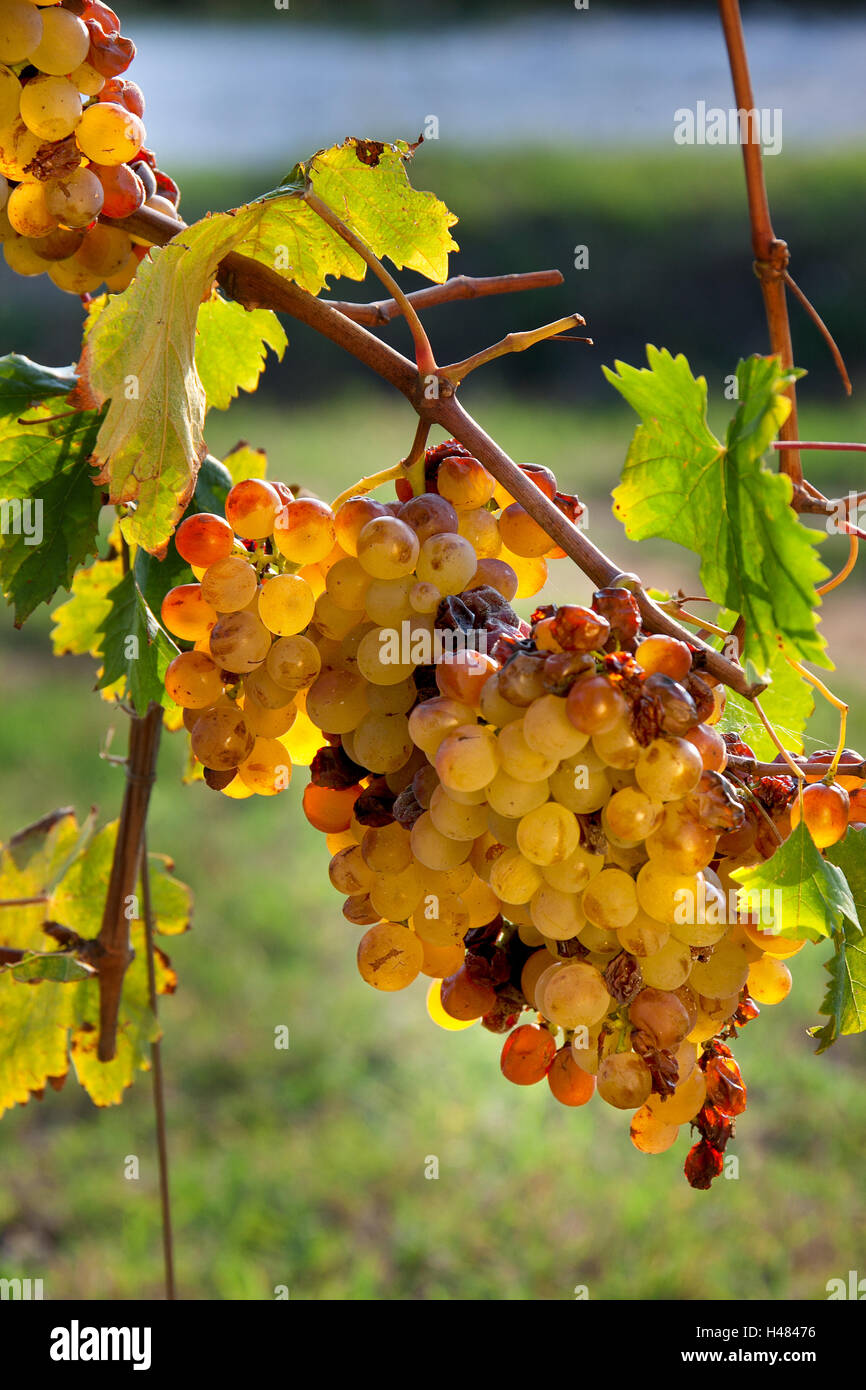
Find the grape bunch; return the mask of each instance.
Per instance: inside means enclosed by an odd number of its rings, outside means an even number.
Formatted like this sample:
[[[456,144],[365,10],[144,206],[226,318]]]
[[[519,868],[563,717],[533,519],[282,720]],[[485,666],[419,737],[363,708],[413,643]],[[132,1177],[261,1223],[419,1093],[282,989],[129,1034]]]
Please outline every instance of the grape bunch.
[[[700,1135],[685,1164],[690,1183],[706,1188],[716,1175],[747,1094],[728,1043],[764,1004],[779,1003],[791,989],[788,960],[806,944],[774,933],[772,913],[739,911],[733,870],[769,857],[790,828],[799,808],[791,775],[733,781],[724,774],[729,756],[751,753],[738,735],[718,732],[725,692],[701,667],[697,648],[667,636],[645,634],[629,579],[594,594],[590,605],[543,605],[523,621],[510,603],[539,592],[556,549],[541,528],[465,448],[450,440],[426,451],[424,493],[415,497],[401,478],[396,502],[354,495],[335,508],[261,479],[238,482],[228,494],[224,516],[192,514],[179,525],[175,543],[198,581],[173,588],[161,608],[164,626],[187,644],[166,672],[166,690],[179,705],[206,783],[231,798],[274,794],[288,786],[293,762],[311,766],[302,806],[309,822],[328,839],[330,879],[349,922],[364,929],[357,950],[358,971],[370,986],[390,993],[428,976],[428,1014],[445,1030],[476,1024],[504,1037],[500,1070],[516,1085],[546,1082],[558,1102],[577,1108],[594,1097],[630,1114],[631,1141],[642,1153],[662,1153],[690,1123]],[[855,816],[843,778],[810,784],[804,799],[806,819],[819,847],[834,842]],[[524,465],[525,474],[572,518],[580,502],[559,492],[550,470]]]
[[[57,288],[76,295],[89,295],[104,285],[111,293],[124,290],[150,246],[114,224],[145,206],[175,217],[180,194],[175,182],[157,168],[153,153],[145,148],[144,97],[137,84],[123,77],[135,55],[135,44],[121,34],[118,15],[100,0],[0,0],[0,240],[7,265],[19,275],[36,276],[46,273]]]

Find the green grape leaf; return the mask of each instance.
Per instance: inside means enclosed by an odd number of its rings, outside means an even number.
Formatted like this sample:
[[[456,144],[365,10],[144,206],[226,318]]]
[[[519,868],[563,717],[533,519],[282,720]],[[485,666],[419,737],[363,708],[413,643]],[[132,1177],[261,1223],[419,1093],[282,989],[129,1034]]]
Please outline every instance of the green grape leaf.
[[[129,289],[113,297],[88,326],[83,387],[94,400],[109,403],[95,449],[100,478],[114,503],[137,503],[121,523],[126,540],[160,556],[191,497],[205,452],[203,428],[207,397],[196,367],[196,326],[220,261],[232,251],[257,260],[314,295],[335,275],[362,280],[366,264],[305,202],[297,190],[282,189],[234,212],[213,215],[184,230],[158,252],[145,259]],[[448,253],[456,247],[449,230],[455,218],[433,194],[417,192],[408,183],[404,164],[412,149],[405,144],[377,147],[352,139],[336,149],[319,152],[303,169],[312,187],[377,254],[439,282],[447,277]]]
[[[251,478],[264,479],[267,475],[267,456],[265,450],[253,448],[245,441],[241,441],[226,455],[223,461],[224,465],[231,475],[232,483],[237,483]]]
[[[614,491],[614,510],[633,541],[657,536],[677,541],[701,557],[701,580],[709,598],[746,618],[745,658],[765,673],[780,650],[822,666],[831,665],[817,627],[818,583],[828,574],[816,551],[822,536],[803,525],[790,506],[793,485],[788,477],[765,468],[762,459],[790,411],[789,399],[781,394],[793,375],[780,370],[776,359],[755,356],[739,363],[737,373],[739,405],[722,444],[707,424],[707,388],[705,378],[694,379],[685,357],[647,347],[648,370],[616,362],[617,373],[605,368],[606,377],[642,417],[628,452],[621,483]]]
[[[111,606],[98,631],[104,667],[99,680],[100,689],[124,680],[127,694],[137,714],[144,716],[151,702],[164,705],[170,702],[164,688],[165,671],[179,649],[158,622],[144,598],[133,571],[123,577],[107,596]]]
[[[122,561],[117,557],[109,560],[99,560],[78,570],[72,580],[70,598],[51,612],[53,626],[51,636],[54,653],[57,657],[65,654],[101,656],[101,629],[112,608],[111,592],[122,579]]]
[[[743,886],[737,898],[741,910],[760,911],[762,923],[771,922],[769,928],[776,934],[793,939],[805,937],[813,941],[832,936],[846,919],[859,934],[860,926],[857,907],[843,870],[821,855],[802,820],[770,859],[754,867],[734,869],[732,877]]]
[[[835,934],[835,953],[825,965],[830,977],[825,996],[819,1008],[819,1014],[827,1016],[827,1022],[808,1031],[819,1043],[817,1053],[823,1052],[841,1036],[866,1031],[866,945],[861,934],[856,933],[849,923]]]
[[[39,605],[50,600],[58,588],[68,587],[77,567],[95,551],[101,494],[95,486],[90,461],[101,419],[95,412],[78,410],[62,399],[76,383],[70,369],[54,371],[14,355],[0,359],[0,552],[0,584],[7,601],[15,608],[15,625],[20,627]]]
[[[761,707],[789,750],[800,753],[803,748],[803,734],[814,710],[814,688],[790,665],[783,651],[774,653],[769,668],[770,683],[760,698]],[[761,760],[773,760],[778,750],[757,714],[752,703],[727,688],[725,710],[718,725],[719,731],[734,731],[740,734]],[[716,620],[717,624],[731,630],[737,617],[727,610],[721,610]]]
[[[202,464],[197,477],[194,495],[186,514],[197,512],[208,512],[222,515],[227,494],[234,482],[239,480],[233,476],[227,465],[208,454]]]
[[[199,310],[194,362],[205,393],[208,408],[226,410],[241,390],[254,393],[264,368],[268,347],[281,361],[288,343],[285,331],[274,313],[266,309],[245,310],[242,306],[215,293]]]
[[[93,834],[93,816],[80,827],[71,809],[58,811],[18,833],[0,852],[0,895],[5,899],[40,899],[26,906],[6,908],[0,916],[0,946],[24,951],[25,957],[10,970],[0,970],[0,1112],[43,1091],[48,1080],[60,1081],[66,1076],[71,1055],[80,1082],[97,1105],[118,1103],[137,1070],[149,1067],[149,1045],[160,1033],[150,1005],[144,926],[137,918],[130,921],[130,936],[135,955],[125,977],[118,1024],[118,1055],[107,1065],[97,1060],[98,1018],[98,980],[70,951],[55,951],[45,926],[57,923],[87,941],[98,936],[117,832],[117,821]],[[171,861],[155,853],[149,856],[155,930],[174,935],[188,927],[191,902],[188,889],[170,875]],[[157,993],[172,993],[176,987],[176,976],[165,954],[154,952]]]

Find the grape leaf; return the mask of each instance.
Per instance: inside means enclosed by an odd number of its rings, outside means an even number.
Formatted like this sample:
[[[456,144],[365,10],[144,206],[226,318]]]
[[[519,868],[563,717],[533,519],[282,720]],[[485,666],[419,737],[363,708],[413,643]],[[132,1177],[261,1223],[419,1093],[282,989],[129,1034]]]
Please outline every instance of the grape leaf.
[[[734,869],[731,876],[743,886],[737,898],[741,910],[761,910],[763,922],[772,919],[772,929],[775,934],[795,939],[803,937],[816,941],[833,935],[846,919],[859,934],[860,928],[857,906],[843,871],[821,855],[802,820],[770,859],[754,867]]]
[[[224,457],[223,464],[231,475],[232,482],[236,483],[251,478],[264,479],[267,475],[267,454],[262,448],[254,449],[245,441],[241,441]]]
[[[782,393],[792,374],[780,371],[776,358],[751,357],[737,365],[738,405],[722,445],[706,423],[707,389],[705,378],[694,378],[685,358],[647,347],[649,368],[639,370],[617,361],[618,374],[605,367],[605,375],[642,417],[628,452],[620,485],[614,490],[614,510],[633,541],[658,536],[676,541],[699,555],[704,589],[709,598],[745,617],[746,627],[744,657],[765,673],[780,650],[822,666],[831,665],[818,629],[816,584],[828,573],[816,553],[822,536],[803,525],[791,508],[792,485],[788,476],[767,470],[761,459],[790,412],[790,402]]]
[[[120,557],[108,560],[98,560],[89,566],[80,568],[73,577],[69,599],[54,609],[51,615],[53,626],[51,637],[54,654],[58,656],[66,654],[101,656],[101,629],[112,608],[111,592],[122,579],[122,565]]]
[[[164,705],[170,702],[164,687],[165,670],[179,650],[158,622],[142,595],[134,572],[129,572],[107,595],[111,606],[98,631],[104,665],[98,687],[104,688],[124,679],[130,700],[137,713],[143,717],[151,702]]]
[[[131,939],[135,954],[125,978],[119,1018],[117,1059],[108,1064],[99,1063],[96,1056],[98,1029],[98,982],[70,953],[51,951],[52,941],[43,928],[49,921],[58,922],[86,940],[98,936],[118,825],[113,821],[94,836],[92,816],[80,828],[71,809],[58,811],[20,832],[0,852],[0,897],[45,899],[28,906],[5,909],[0,917],[0,944],[25,950],[26,958],[11,971],[0,971],[0,1112],[43,1091],[47,1080],[65,1077],[72,1055],[79,1080],[97,1105],[119,1103],[136,1070],[148,1067],[148,1043],[160,1034],[150,1006],[144,929],[141,921],[131,920]],[[155,929],[173,935],[185,929],[190,919],[190,891],[169,875],[170,861],[157,854],[149,856]],[[176,975],[163,952],[154,953],[157,993],[171,993],[176,986]]]
[[[281,361],[288,343],[285,331],[274,313],[266,309],[245,310],[241,305],[223,298],[216,292],[200,307],[195,348],[195,363],[205,394],[208,408],[226,410],[240,390],[254,392],[264,368],[268,347]]]
[[[814,688],[799,675],[781,651],[774,654],[769,667],[770,685],[761,695],[760,702],[766,716],[783,739],[787,748],[800,753],[803,748],[803,733],[814,710]],[[725,710],[718,726],[720,731],[734,731],[740,734],[761,760],[773,760],[778,750],[757,714],[752,702],[727,689]],[[731,630],[737,616],[724,608],[716,618],[716,624]]]
[[[77,567],[95,550],[101,494],[95,486],[90,461],[101,419],[95,412],[75,410],[63,398],[75,383],[70,368],[54,372],[13,354],[0,360],[0,584],[8,602],[15,607],[15,625],[20,627],[39,605],[50,600],[58,588],[68,586]]]
[[[828,1022],[809,1030],[811,1036],[819,1041],[818,1053],[825,1051],[840,1036],[866,1032],[866,946],[862,937],[847,922],[845,928],[835,933],[835,953],[824,966],[831,978],[818,1012],[827,1016]]]
[[[205,450],[203,428],[207,399],[195,365],[196,324],[220,261],[233,250],[258,260],[315,295],[332,275],[363,279],[366,263],[302,199],[297,189],[282,189],[234,212],[213,215],[178,234],[169,244],[143,261],[129,289],[115,296],[87,328],[85,391],[99,402],[110,402],[96,445],[100,481],[108,487],[112,502],[137,504],[122,523],[125,538],[159,556],[192,495]],[[343,146],[318,153],[303,169],[313,188],[378,254],[439,281],[446,278],[454,217],[433,194],[417,192],[409,185],[403,162],[410,152],[408,145],[383,146],[374,162],[365,142],[347,141]]]

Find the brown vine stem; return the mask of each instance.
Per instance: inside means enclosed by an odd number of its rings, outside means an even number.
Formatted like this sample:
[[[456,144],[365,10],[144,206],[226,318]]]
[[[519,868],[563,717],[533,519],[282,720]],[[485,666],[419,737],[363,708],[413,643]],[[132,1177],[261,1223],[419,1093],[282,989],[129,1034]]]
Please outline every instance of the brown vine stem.
[[[558,269],[487,277],[473,277],[462,275],[450,278],[442,284],[409,293],[405,297],[416,310],[424,309],[451,302],[558,286],[564,282],[564,277]],[[323,300],[329,305],[355,321],[368,326],[385,325],[402,313],[402,307],[394,298],[359,305],[350,301]]]
[[[100,1061],[111,1061],[116,1054],[116,1040],[119,1010],[124,976],[133,956],[130,943],[128,905],[135,893],[141,860],[145,825],[151,790],[154,781],[162,722],[162,709],[152,704],[146,716],[131,718],[125,788],[100,931],[97,940],[97,964],[100,996],[98,1057]]]
[[[176,1299],[174,1269],[173,1234],[170,1197],[167,1135],[161,1050],[161,1042],[158,1037],[151,1045],[152,1083],[157,1143],[161,1209],[166,1298],[170,1301]],[[141,871],[142,902],[146,941],[149,1001],[154,1017],[158,1017],[158,999],[155,970],[154,922],[151,897],[146,832],[142,832]]]
[[[769,762],[738,755],[729,755],[725,769],[751,776],[772,776],[787,775],[780,762]],[[866,759],[842,762],[839,769],[844,775],[859,778],[866,778]],[[798,764],[801,771],[806,775],[814,774],[823,779],[829,771],[829,766],[826,762],[822,763],[807,760]]]
[[[751,120],[747,118],[748,138],[741,139],[746,181],[755,271],[760,281],[769,330],[772,351],[779,356],[783,368],[793,367],[793,354],[785,287],[789,257],[787,244],[776,237],[772,225],[764,176],[762,150]],[[755,112],[755,106],[748,64],[739,0],[718,0],[737,107],[740,112]],[[791,402],[791,412],[779,431],[783,440],[796,441],[798,437],[796,387],[792,381],[786,392]],[[797,483],[802,482],[802,470],[798,448],[784,451],[779,468]]]

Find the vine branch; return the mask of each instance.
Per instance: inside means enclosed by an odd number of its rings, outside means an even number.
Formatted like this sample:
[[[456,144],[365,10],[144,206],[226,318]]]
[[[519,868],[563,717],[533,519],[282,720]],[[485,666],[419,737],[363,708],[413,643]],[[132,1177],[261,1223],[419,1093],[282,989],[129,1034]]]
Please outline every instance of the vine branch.
[[[449,279],[440,285],[435,285],[406,294],[405,299],[418,310],[456,301],[558,286],[564,282],[564,277],[557,269],[486,277],[473,277],[461,275]],[[361,304],[346,301],[324,300],[327,304],[355,321],[368,326],[386,325],[402,313],[402,307],[394,298]]]

